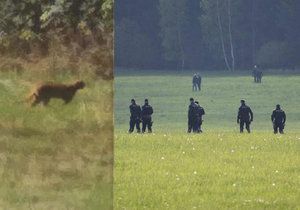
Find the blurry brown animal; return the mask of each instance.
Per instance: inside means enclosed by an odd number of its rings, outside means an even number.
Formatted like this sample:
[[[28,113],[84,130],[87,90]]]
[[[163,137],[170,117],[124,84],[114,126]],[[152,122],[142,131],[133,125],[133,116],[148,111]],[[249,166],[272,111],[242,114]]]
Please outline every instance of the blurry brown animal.
[[[48,105],[49,102],[51,98],[58,98],[64,100],[65,104],[69,103],[73,98],[77,90],[82,89],[85,87],[85,83],[82,81],[77,81],[74,83],[69,85],[53,83],[45,83],[38,86],[35,90],[30,96],[30,97],[32,101],[30,106],[34,106],[42,102],[44,106]]]

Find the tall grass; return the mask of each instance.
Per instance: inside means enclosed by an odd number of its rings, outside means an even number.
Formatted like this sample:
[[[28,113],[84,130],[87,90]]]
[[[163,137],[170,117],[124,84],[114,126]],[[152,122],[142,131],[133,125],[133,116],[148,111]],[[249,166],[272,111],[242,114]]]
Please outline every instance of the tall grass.
[[[115,137],[114,209],[271,209],[299,209],[300,204],[299,199],[300,190],[299,171],[300,157],[299,159],[300,139],[300,132],[283,135],[276,135],[266,132],[262,132],[249,135],[230,132],[209,132],[199,135],[188,135],[177,132],[149,134],[140,135],[136,134],[129,135],[118,132]]]
[[[264,75],[262,84],[255,84],[249,75],[236,73],[227,75],[223,72],[222,74],[203,73],[202,92],[192,92],[191,74],[170,72],[162,74],[144,74],[140,72],[128,74],[124,73],[115,78],[115,155],[114,190],[114,209],[273,209],[299,209],[300,205],[299,159],[300,143],[300,101],[299,97],[300,85],[300,77],[292,74],[284,75]],[[148,98],[154,109],[153,121],[154,119],[153,134],[127,134],[129,118],[129,111],[128,107],[131,98],[135,98],[139,104],[143,103],[144,98]],[[187,126],[187,111],[190,96],[196,98],[204,108],[206,112],[203,125],[204,134],[186,134]],[[240,134],[236,119],[239,102],[242,97],[250,105],[254,113],[254,120],[251,134]],[[277,103],[281,104],[287,115],[286,135],[273,135],[270,116]]]
[[[51,75],[46,72],[37,74],[26,70],[23,74],[11,73],[1,73],[0,78],[0,203],[1,209],[112,209],[113,128],[112,113],[112,99],[113,93],[112,82],[93,77],[89,74],[73,76],[67,73]],[[39,106],[32,108],[26,103],[25,98],[34,84],[41,81],[71,82],[80,78],[88,84],[85,89],[78,91],[72,102],[65,106],[62,101],[53,99],[48,107]]]

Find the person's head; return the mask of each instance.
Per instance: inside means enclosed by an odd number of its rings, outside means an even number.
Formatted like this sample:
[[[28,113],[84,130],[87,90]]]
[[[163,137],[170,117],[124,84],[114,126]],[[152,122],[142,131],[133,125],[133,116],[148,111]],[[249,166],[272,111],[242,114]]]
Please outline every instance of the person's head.
[[[144,101],[145,105],[148,105],[148,99],[145,99]]]
[[[278,104],[277,103],[276,108],[277,110],[281,109],[280,105]]]
[[[135,99],[131,99],[131,104],[135,104]]]
[[[254,69],[257,69],[257,65],[254,65]]]
[[[193,103],[194,101],[194,99],[192,98],[190,98],[190,103]]]
[[[245,100],[241,99],[243,100],[240,101],[241,105],[245,105]]]

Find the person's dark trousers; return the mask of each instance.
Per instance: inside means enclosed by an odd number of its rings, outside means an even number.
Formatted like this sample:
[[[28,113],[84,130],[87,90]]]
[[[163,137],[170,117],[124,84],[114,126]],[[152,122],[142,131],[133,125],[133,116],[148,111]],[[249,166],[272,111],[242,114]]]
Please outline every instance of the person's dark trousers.
[[[149,133],[153,132],[152,131],[152,119],[150,118],[144,118],[142,121],[142,130],[143,134],[146,130],[147,127]]]
[[[240,120],[240,132],[243,133],[244,125],[245,125],[247,132],[250,133],[250,122],[248,121]]]
[[[199,123],[198,125],[198,120],[195,120],[195,121],[192,127],[193,133],[198,133],[198,127]]]
[[[193,89],[193,91],[197,91],[197,84],[195,83],[193,83],[192,91]]]
[[[195,119],[188,119],[188,133],[191,133],[192,130],[194,130],[195,123]]]
[[[198,91],[202,90],[201,89],[201,84],[197,84]]]
[[[283,134],[283,132],[284,127],[283,123],[275,123],[273,124],[274,132],[275,134],[278,133],[278,129],[281,134]]]
[[[201,128],[202,124],[202,120],[200,120],[198,124],[198,132],[201,133],[202,133],[202,129]]]
[[[134,131],[134,127],[136,127],[138,133],[140,133],[140,120],[136,118],[130,118],[130,120],[129,125],[130,123],[129,133],[132,133]]]
[[[201,128],[202,122],[202,120],[200,119],[196,119],[196,120],[193,127],[193,132],[198,133],[202,132]]]
[[[189,123],[188,126],[188,131],[186,132],[191,133],[192,129],[192,124]]]

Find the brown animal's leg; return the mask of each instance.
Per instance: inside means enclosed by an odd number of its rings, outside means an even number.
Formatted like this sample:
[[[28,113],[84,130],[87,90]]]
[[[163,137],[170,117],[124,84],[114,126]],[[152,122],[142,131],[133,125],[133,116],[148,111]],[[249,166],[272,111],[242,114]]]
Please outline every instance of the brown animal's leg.
[[[38,103],[36,100],[31,103],[31,107],[33,107],[37,105]]]
[[[63,99],[65,103],[66,104],[67,104],[72,101],[72,98],[74,97],[64,97]]]
[[[33,99],[35,100],[31,103],[31,107],[33,107],[40,103],[40,100],[38,99]]]
[[[65,104],[68,104],[71,100],[72,99],[64,99]]]
[[[31,97],[33,100],[31,104],[31,107],[33,107],[37,105],[37,104],[41,102],[40,98],[37,96],[38,95],[34,93]]]
[[[46,106],[47,106],[50,100],[49,98],[45,98],[43,101],[43,105]]]

